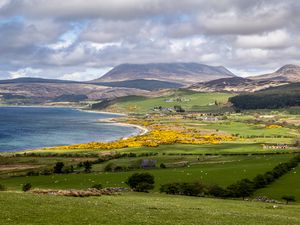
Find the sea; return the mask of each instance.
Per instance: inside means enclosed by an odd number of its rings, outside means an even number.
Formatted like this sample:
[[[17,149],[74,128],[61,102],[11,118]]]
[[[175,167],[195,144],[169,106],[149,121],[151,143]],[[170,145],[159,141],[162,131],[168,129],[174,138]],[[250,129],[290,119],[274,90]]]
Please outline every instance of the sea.
[[[30,107],[0,107],[0,152],[12,152],[24,150],[28,150],[62,145],[66,145],[78,143],[85,143],[94,141],[105,142],[112,141],[138,134],[139,130],[134,127],[117,125],[119,124],[99,122],[98,120],[119,117],[120,115],[105,113],[94,113],[70,108]]]

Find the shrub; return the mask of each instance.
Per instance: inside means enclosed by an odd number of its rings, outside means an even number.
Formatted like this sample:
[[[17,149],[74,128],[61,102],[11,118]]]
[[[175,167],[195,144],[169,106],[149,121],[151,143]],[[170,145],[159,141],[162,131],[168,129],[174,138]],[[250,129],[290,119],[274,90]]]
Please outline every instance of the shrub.
[[[217,185],[210,185],[212,186],[208,186],[207,189],[206,194],[216,197],[225,197],[227,194],[226,190],[223,188]]]
[[[199,196],[204,194],[205,187],[206,186],[201,183],[197,182],[198,183],[183,183],[181,186],[181,190],[183,195],[192,196]]]
[[[25,192],[29,191],[32,187],[31,183],[25,183],[27,184],[23,184],[22,189],[24,192]]]
[[[259,174],[260,175],[256,175],[258,176],[254,177],[253,181],[254,185],[254,188],[257,189],[265,187],[268,183],[267,180],[266,180],[264,175]]]
[[[103,188],[102,185],[103,184],[96,184],[91,187],[99,190]]]
[[[183,195],[192,196],[198,196],[203,195],[206,191],[206,186],[203,184],[199,182],[192,183],[188,183],[184,182],[185,183],[172,183],[161,185],[160,190],[160,192],[164,192],[167,194]]]
[[[288,204],[288,202],[295,202],[296,198],[295,200],[295,196],[286,195],[281,198],[286,201],[286,204]]]
[[[6,189],[6,187],[4,185],[0,184],[0,191],[5,191]]]
[[[134,191],[143,192],[148,192],[148,190],[150,190],[154,188],[154,176],[148,173],[134,173],[134,174],[130,176],[126,182],[126,184],[130,186]]]
[[[85,161],[84,163],[83,161],[84,170],[86,173],[90,173],[92,168],[92,163],[89,161]]]
[[[135,189],[135,191],[140,192],[148,192],[148,190],[150,190],[154,188],[154,185],[146,182],[141,182],[140,184],[139,182]]]
[[[115,164],[113,163],[109,163],[104,167],[104,171],[107,172],[112,172],[114,170]]]
[[[39,174],[39,172],[35,171],[29,171],[29,173],[28,171],[26,175],[29,176],[38,176]]]
[[[160,166],[160,168],[166,168],[166,165],[163,163],[161,163]]]
[[[54,173],[62,173],[63,167],[64,167],[64,163],[62,162],[57,162],[53,169],[54,169]]]
[[[71,166],[67,166],[63,168],[62,172],[65,173],[73,173],[74,172],[74,168],[72,164]]]
[[[160,190],[160,192],[165,192],[167,194],[174,194],[172,195],[179,194],[181,192],[181,188],[180,183],[169,183],[171,184],[167,184],[161,185]]]
[[[53,170],[51,169],[45,169],[39,173],[42,175],[49,175],[53,174]]]
[[[253,182],[247,179],[243,179],[234,184],[230,185],[227,187],[228,193],[230,197],[242,197],[243,199],[246,197],[250,196],[254,191],[254,186]]]

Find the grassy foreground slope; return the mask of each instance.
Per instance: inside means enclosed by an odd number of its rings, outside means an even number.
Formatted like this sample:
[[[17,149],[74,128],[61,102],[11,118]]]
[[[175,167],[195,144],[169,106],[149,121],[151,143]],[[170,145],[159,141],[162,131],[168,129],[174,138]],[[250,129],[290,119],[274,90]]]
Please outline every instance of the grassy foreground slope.
[[[119,196],[107,196],[83,198],[62,197],[54,196],[47,196],[19,193],[8,193],[2,192],[0,195],[0,224],[11,225],[18,225],[41,224],[45,225],[54,224],[64,224],[83,225],[87,224],[116,225],[141,225],[171,225],[178,224],[199,225],[203,224],[208,225],[213,224],[228,225],[226,224],[260,225],[280,225],[285,224],[294,225],[299,224],[300,216],[300,205],[282,205],[274,209],[272,204],[268,204],[240,201],[174,196],[159,195],[151,194],[126,194]]]

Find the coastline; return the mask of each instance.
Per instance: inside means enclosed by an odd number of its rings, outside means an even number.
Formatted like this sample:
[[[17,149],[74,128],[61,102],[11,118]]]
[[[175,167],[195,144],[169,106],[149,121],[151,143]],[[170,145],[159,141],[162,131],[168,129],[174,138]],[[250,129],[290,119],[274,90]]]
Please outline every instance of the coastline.
[[[105,119],[101,119],[97,120],[97,122],[104,123],[111,123],[119,126],[132,127],[136,128],[141,131],[140,132],[138,135],[144,135],[149,132],[149,131],[150,130],[145,127],[139,125],[126,123],[121,122],[117,122],[113,120],[115,118],[107,118]],[[129,136],[130,137],[135,136],[137,135],[133,135]],[[127,138],[123,138],[123,139],[127,139],[129,137],[125,137]]]
[[[131,137],[143,135],[147,134],[150,131],[147,128],[139,125],[122,122],[118,122],[114,120],[116,118],[114,117],[110,117],[112,118],[108,118],[95,120],[96,123],[108,123],[114,126],[127,127],[131,127],[136,129],[138,131],[126,136],[122,137],[117,140],[125,140]],[[115,113],[103,111],[90,110],[85,108],[73,107],[50,106],[41,105],[23,106],[4,105],[0,105],[0,109],[2,107],[6,107],[27,108],[63,108],[77,110],[83,112],[90,113],[94,113],[110,115],[116,115],[122,117],[126,117],[127,115],[128,114],[119,113]],[[26,149],[14,151],[0,151],[0,154],[7,153],[12,153],[12,154],[20,152],[34,151],[39,149],[46,148],[48,147],[40,147],[42,148],[32,149]]]

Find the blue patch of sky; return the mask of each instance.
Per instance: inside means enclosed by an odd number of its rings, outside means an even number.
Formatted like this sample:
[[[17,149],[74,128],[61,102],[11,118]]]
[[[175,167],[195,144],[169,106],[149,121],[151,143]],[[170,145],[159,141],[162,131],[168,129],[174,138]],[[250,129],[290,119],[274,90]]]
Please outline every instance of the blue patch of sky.
[[[0,21],[0,26],[3,25],[13,23],[23,23],[25,20],[25,18],[21,16],[11,16],[13,17],[1,18]]]
[[[88,24],[88,21],[84,21],[82,22],[71,22],[70,25],[71,28],[59,37],[59,41],[66,42],[68,42],[75,43],[79,35],[82,31]]]

